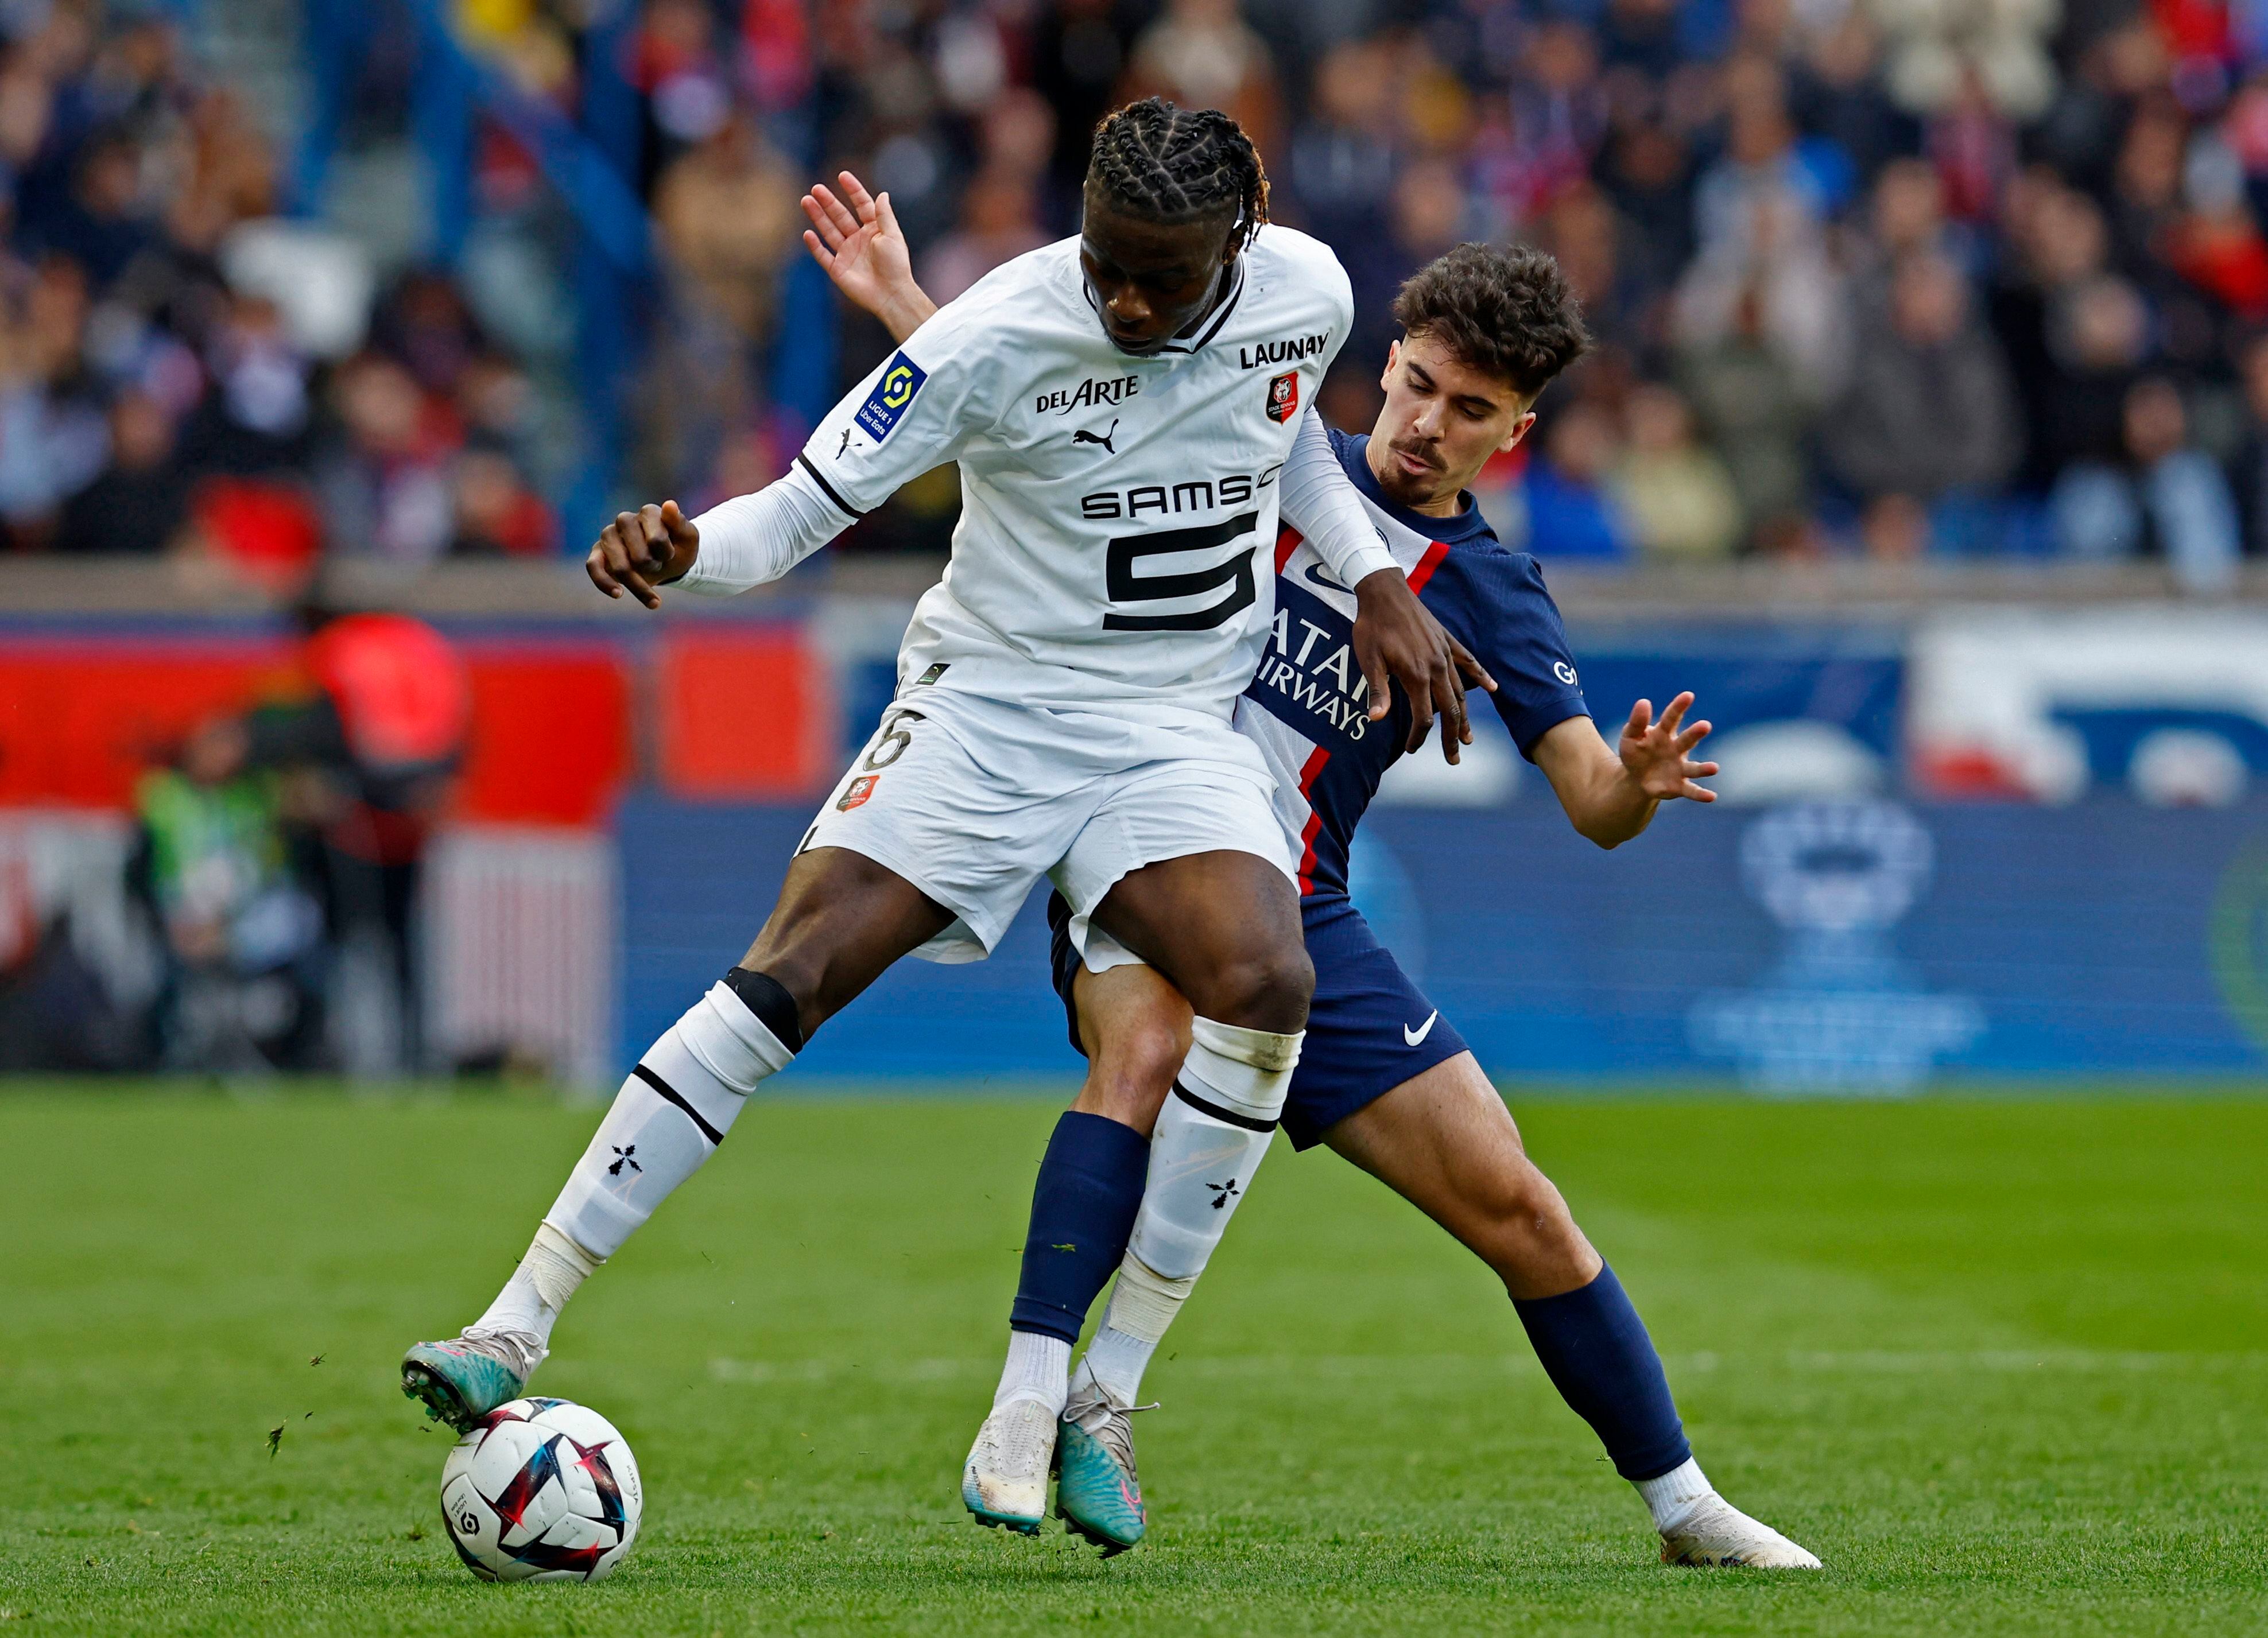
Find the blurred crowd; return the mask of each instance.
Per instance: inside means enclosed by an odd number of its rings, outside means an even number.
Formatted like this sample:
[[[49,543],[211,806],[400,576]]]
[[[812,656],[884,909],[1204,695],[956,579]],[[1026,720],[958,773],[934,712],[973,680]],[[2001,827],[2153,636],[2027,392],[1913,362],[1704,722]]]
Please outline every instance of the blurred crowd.
[[[547,555],[558,547],[558,524],[528,477],[527,382],[513,361],[488,340],[449,276],[410,267],[356,300],[353,284],[372,276],[349,239],[280,221],[280,155],[237,92],[197,70],[171,8],[32,0],[0,9],[0,541],[18,552],[173,555],[288,585],[325,549],[414,566],[448,555]],[[322,311],[322,297],[345,285],[345,316]]]
[[[854,0],[821,8],[648,0],[639,62],[652,114],[681,145],[659,209],[684,267],[750,336],[776,311],[751,289],[794,258],[779,232],[803,177],[763,137],[765,109],[812,87],[824,173],[848,163],[893,197],[932,293],[946,299],[999,261],[1074,228],[1087,132],[1107,107],[1145,92],[1233,112],[1258,138],[1274,183],[1274,215],[1330,241],[1353,276],[1359,319],[1324,407],[1344,426],[1368,423],[1398,281],[1461,238],[1535,242],[1573,275],[1605,347],[1549,400],[1535,443],[1491,470],[1485,503],[1503,530],[1549,557],[1712,559],[1739,554],[2014,555],[2094,560],[2161,555],[2193,590],[2220,588],[2268,537],[2268,62],[2260,8],[2181,0]],[[846,320],[844,384],[884,353],[879,332]]]
[[[472,62],[598,142],[593,83],[621,86],[636,129],[600,143],[649,211],[660,265],[623,315],[631,367],[582,393],[619,394],[614,497],[674,493],[694,506],[774,476],[821,404],[885,354],[880,330],[828,300],[797,307],[799,191],[846,165],[892,196],[932,294],[947,299],[1004,260],[1074,229],[1089,130],[1110,106],[1149,92],[1233,112],[1260,141],[1277,216],[1331,242],[1354,280],[1359,324],[1323,400],[1339,425],[1368,423],[1400,280],[1458,239],[1524,240],[1560,257],[1604,345],[1549,397],[1536,437],[1487,473],[1483,500],[1502,533],[1550,558],[1712,560],[1742,554],[2161,558],[2193,591],[2226,587],[2268,530],[2268,9],[2204,0],[467,0],[446,11]],[[301,271],[328,253],[286,207],[278,141],[254,127],[238,95],[195,69],[170,9],[75,0],[1,6],[0,530],[16,551],[174,552],[282,578],[324,551],[413,566],[449,555],[542,555],[563,548],[561,437],[540,407],[542,290],[518,305],[416,258],[380,260],[345,325],[312,311]],[[528,223],[573,327],[575,249],[523,128],[481,116],[464,156],[476,212]],[[435,64],[409,6],[379,5],[356,94],[402,125]],[[921,482],[852,533],[852,547],[940,547],[955,510],[950,473]]]

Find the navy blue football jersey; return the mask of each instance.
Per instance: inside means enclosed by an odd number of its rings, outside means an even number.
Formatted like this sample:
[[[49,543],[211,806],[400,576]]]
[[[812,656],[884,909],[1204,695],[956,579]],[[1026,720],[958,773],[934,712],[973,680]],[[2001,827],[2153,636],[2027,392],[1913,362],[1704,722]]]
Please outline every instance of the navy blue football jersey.
[[[1310,897],[1346,894],[1348,848],[1356,826],[1407,738],[1411,707],[1397,688],[1389,716],[1376,724],[1367,719],[1368,693],[1351,645],[1357,600],[1295,530],[1280,532],[1275,550],[1278,578],[1274,628],[1257,673],[1236,707],[1235,725],[1260,746],[1277,779],[1276,808],[1299,853],[1300,892]],[[1333,447],[1379,533],[1425,606],[1483,664],[1498,685],[1493,700],[1513,740],[1526,758],[1550,727],[1588,713],[1560,618],[1534,556],[1504,548],[1468,495],[1455,518],[1428,518],[1395,504],[1381,489],[1366,459],[1366,436],[1331,432]],[[1439,755],[1430,739],[1423,753]]]

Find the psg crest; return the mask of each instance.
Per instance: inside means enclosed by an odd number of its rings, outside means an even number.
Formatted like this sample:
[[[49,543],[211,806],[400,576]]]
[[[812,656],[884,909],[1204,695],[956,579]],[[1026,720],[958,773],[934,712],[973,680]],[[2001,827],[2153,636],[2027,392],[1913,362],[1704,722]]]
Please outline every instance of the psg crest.
[[[1279,423],[1286,422],[1299,410],[1299,378],[1296,371],[1278,375],[1271,378],[1268,385],[1266,412],[1270,420]]]

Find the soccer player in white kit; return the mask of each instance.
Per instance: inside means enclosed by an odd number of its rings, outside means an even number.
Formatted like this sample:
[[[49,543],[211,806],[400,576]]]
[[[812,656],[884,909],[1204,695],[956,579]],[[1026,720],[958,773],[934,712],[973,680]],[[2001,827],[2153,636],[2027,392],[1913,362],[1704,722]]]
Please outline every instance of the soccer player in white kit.
[[[981,959],[1043,875],[1072,907],[1071,937],[1084,949],[1090,923],[1170,978],[1197,1014],[1182,1083],[1216,1105],[1273,1123],[1297,1059],[1311,985],[1292,860],[1270,807],[1272,776],[1230,719],[1271,626],[1278,504],[1360,599],[1354,647],[1375,716],[1396,682],[1413,703],[1413,746],[1440,711],[1447,755],[1469,740],[1460,672],[1488,679],[1418,602],[1366,518],[1309,408],[1352,314],[1348,280],[1324,246],[1266,222],[1266,184],[1256,154],[1233,120],[1147,99],[1099,126],[1080,236],[1017,258],[939,312],[826,417],[784,479],[688,521],[674,503],[618,517],[585,564],[600,590],[659,606],[660,586],[726,594],[777,578],[912,477],[951,459],[960,465],[963,509],[946,577],[921,600],[902,648],[896,698],[799,845],[772,914],[746,956],[641,1057],[502,1294],[458,1339],[415,1345],[403,1360],[403,1392],[461,1429],[523,1392],[567,1298],[715,1150],[759,1082],[785,1068],[812,1032],[902,956]],[[1102,1117],[1071,1113],[1052,1139],[1042,1180],[1147,1164],[1136,1135]]]

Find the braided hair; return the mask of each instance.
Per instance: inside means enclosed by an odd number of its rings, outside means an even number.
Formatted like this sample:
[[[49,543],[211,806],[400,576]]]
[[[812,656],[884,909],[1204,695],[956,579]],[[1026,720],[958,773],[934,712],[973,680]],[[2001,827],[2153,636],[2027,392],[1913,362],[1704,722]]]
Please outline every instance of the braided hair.
[[[1117,109],[1101,121],[1095,131],[1087,182],[1114,203],[1143,218],[1176,224],[1234,211],[1228,249],[1241,252],[1267,221],[1270,188],[1262,163],[1250,139],[1234,119],[1215,109],[1187,110],[1153,95]]]

